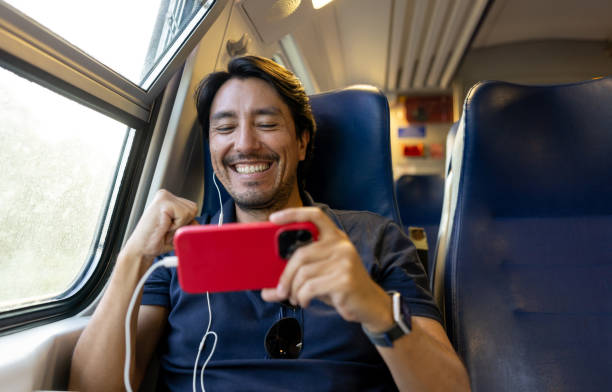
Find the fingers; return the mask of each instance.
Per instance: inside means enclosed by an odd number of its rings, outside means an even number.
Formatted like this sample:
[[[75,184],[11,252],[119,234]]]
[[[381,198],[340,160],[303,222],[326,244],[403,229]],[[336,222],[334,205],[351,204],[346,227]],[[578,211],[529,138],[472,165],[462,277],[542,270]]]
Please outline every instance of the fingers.
[[[333,288],[335,277],[331,275],[320,275],[307,280],[300,286],[296,288],[295,294],[291,297],[290,302],[295,306],[299,306],[304,308],[308,307],[313,299],[318,299],[329,305],[333,306],[330,294],[328,294]]]
[[[155,199],[151,207],[153,213],[159,213],[161,221],[169,221],[167,232],[172,232],[181,227],[189,224],[193,224],[194,218],[197,216],[198,212],[197,204],[190,200],[176,196],[169,192],[161,189],[156,195]]]
[[[263,289],[261,295],[263,300],[270,302],[279,302],[287,300],[294,306],[308,307],[313,299],[318,299],[331,306],[343,302],[342,286],[347,286],[347,277],[338,270],[333,268],[333,263],[324,261],[322,262],[313,262],[302,265],[297,271],[294,278],[290,283],[291,287],[288,295],[277,288]],[[336,308],[341,312],[341,308]]]
[[[314,296],[323,296],[334,289],[334,286],[329,284],[335,279],[340,278],[346,268],[336,247],[331,247],[327,243],[315,242],[296,250],[282,273],[276,288],[262,291],[262,298],[267,301],[279,301],[288,300],[294,305],[307,306]],[[320,284],[325,283],[325,285],[317,285],[316,281]],[[320,277],[326,277],[322,281]]]
[[[301,207],[299,208],[290,208],[276,212],[270,215],[269,220],[274,223],[279,224],[285,224],[295,222],[302,222],[309,221],[316,225],[319,231],[319,237],[325,237],[334,233],[337,231],[337,227],[327,215],[318,207]]]
[[[194,219],[198,212],[197,204],[192,201],[176,196],[169,192],[164,190],[160,190],[156,194],[151,204],[147,207],[136,228],[130,237],[129,242],[130,248],[134,254],[142,254],[148,257],[155,257],[162,253],[172,250],[172,240],[177,229],[183,226],[196,223]]]
[[[326,268],[320,263],[313,263],[300,268],[295,280],[291,284],[290,296],[286,290],[282,289],[280,283],[277,288],[272,288],[262,289],[261,294],[262,299],[268,302],[280,302],[288,299],[293,306],[298,305],[302,307],[307,307],[314,298],[318,298],[330,305],[330,301],[327,297],[327,292],[333,288],[333,283],[336,278],[335,274],[321,274],[321,270]]]
[[[279,296],[278,290],[275,288],[266,288],[261,290],[261,296],[264,301],[271,302],[280,302],[287,299],[280,295]]]
[[[325,244],[318,244],[320,248],[312,247],[299,256],[286,276],[288,283],[282,283],[290,286],[288,298],[292,303],[306,307],[315,296],[329,304],[341,302],[345,294],[354,291],[354,284],[365,271],[361,263],[351,258],[351,252],[352,246],[347,242],[339,242],[332,248],[326,247]]]
[[[279,282],[277,286],[278,295],[282,297],[282,300],[288,299],[291,292],[292,292],[293,282],[298,271],[307,264],[329,259],[329,254],[330,248],[320,241],[318,241],[298,248],[292,255],[279,279]]]
[[[180,200],[176,200],[176,204],[173,205],[173,213],[174,219],[172,219],[171,224],[163,239],[162,249],[164,253],[172,251],[174,247],[173,240],[177,230],[184,226],[193,225],[200,225],[194,218],[197,213],[197,205],[189,200],[182,199]]]
[[[166,233],[163,239],[163,241],[161,245],[161,253],[167,253],[173,250],[174,246],[173,241],[174,235],[177,231],[171,231]]]
[[[321,251],[318,246],[318,242],[315,242],[297,249],[292,255],[279,279],[279,281],[276,288],[262,289],[262,299],[269,302],[280,302],[288,299],[291,292],[295,275],[305,264],[317,262],[312,255],[317,254]]]
[[[302,307],[307,307],[313,298],[318,298],[331,305],[331,301],[329,297],[329,293],[337,291],[336,286],[341,277],[334,270],[329,268],[329,263],[312,263],[300,268],[292,283],[291,294],[289,301],[294,305],[298,305]]]
[[[190,200],[175,196],[169,192],[161,190],[159,201],[161,212],[166,215],[172,221],[168,231],[174,231],[183,226],[193,223],[195,217],[197,216],[198,212],[197,204]]]

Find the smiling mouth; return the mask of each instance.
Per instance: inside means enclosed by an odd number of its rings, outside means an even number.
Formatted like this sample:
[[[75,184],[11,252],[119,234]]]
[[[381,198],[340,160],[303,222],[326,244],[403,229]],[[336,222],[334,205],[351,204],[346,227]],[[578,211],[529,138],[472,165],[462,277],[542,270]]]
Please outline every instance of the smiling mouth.
[[[271,165],[270,161],[265,163],[261,163],[249,164],[242,163],[233,165],[234,170],[240,174],[247,174],[260,173],[265,171],[269,169]]]

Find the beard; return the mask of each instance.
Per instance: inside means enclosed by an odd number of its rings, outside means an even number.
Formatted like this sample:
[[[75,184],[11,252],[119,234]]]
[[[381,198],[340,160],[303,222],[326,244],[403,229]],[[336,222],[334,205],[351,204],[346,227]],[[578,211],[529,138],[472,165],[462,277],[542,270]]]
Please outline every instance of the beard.
[[[238,194],[231,186],[225,186],[228,192],[237,206],[244,211],[252,210],[261,212],[266,210],[275,211],[282,209],[287,205],[297,180],[297,173],[295,170],[291,176],[281,181],[278,187],[268,192],[264,192],[257,190],[258,183],[255,181],[247,184],[247,190]],[[261,154],[236,154],[222,158],[222,162],[227,169],[241,160],[257,160],[270,161],[278,163],[280,160],[280,156],[273,152]],[[249,190],[250,186],[253,190]]]
[[[282,182],[276,190],[271,194],[266,194],[266,193],[254,190],[249,190],[240,194],[236,194],[230,189],[228,191],[236,204],[239,208],[245,211],[250,210],[255,210],[260,211],[265,210],[276,211],[282,209],[287,205],[293,189],[297,180],[297,175],[295,172],[291,177]]]

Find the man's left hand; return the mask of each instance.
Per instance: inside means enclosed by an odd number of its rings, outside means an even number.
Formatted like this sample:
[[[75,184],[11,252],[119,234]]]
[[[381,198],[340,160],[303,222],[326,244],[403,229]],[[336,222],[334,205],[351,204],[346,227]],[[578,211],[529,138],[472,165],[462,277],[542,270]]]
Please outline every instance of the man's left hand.
[[[354,246],[346,234],[338,228],[321,209],[314,207],[292,208],[276,212],[270,216],[270,221],[280,224],[309,221],[315,224],[320,232],[317,241],[297,249],[289,260],[276,288],[262,289],[262,299],[270,302],[288,300],[294,305],[307,307],[314,298],[318,299],[333,307],[345,320],[362,323],[368,330],[375,332],[387,329],[392,323],[390,298],[381,287],[372,280],[362,263],[361,259]]]

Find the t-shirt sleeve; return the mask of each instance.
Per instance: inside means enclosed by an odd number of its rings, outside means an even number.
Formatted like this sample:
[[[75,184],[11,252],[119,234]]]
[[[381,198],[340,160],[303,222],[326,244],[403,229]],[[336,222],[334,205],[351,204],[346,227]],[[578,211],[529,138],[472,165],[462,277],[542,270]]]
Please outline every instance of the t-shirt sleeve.
[[[144,284],[141,305],[155,305],[170,308],[170,292],[171,274],[168,268],[160,267],[155,269]],[[154,263],[159,262],[165,255],[157,257]]]
[[[378,269],[374,273],[374,279],[387,291],[394,290],[400,292],[403,298],[408,302],[412,315],[428,317],[442,322],[440,314],[428,287],[428,278],[422,264],[417,255],[415,246],[395,222],[389,221],[381,230],[375,248]]]

